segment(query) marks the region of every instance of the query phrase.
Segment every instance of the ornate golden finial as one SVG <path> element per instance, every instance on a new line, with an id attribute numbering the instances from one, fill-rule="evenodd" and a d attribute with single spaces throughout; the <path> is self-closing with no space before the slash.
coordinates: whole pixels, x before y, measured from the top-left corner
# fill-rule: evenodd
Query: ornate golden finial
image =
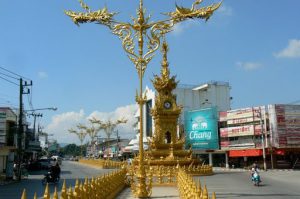
<path id="1" fill-rule="evenodd" d="M 168 67 L 169 65 L 167 58 L 167 54 L 169 50 L 168 45 L 165 39 L 162 44 L 162 51 L 163 55 L 162 66 L 161 72 L 162 78 L 166 80 L 169 79 L 170 72 Z"/>
<path id="2" fill-rule="evenodd" d="M 141 10 L 143 7 L 143 0 L 140 0 L 140 5 L 139 6 Z"/>
<path id="3" fill-rule="evenodd" d="M 73 191 L 71 185 L 69 186 L 71 187 L 69 187 L 67 195 L 68 195 L 68 199 L 70 198 L 71 199 L 73 198 Z"/>
<path id="4" fill-rule="evenodd" d="M 80 180 L 76 179 L 74 190 L 74 195 L 75 197 L 79 197 L 80 193 L 79 192 L 79 181 Z"/>
<path id="5" fill-rule="evenodd" d="M 37 199 L 37 193 L 35 191 L 33 199 Z M 62 197 L 62 199 L 63 199 L 63 198 Z"/>
<path id="6" fill-rule="evenodd" d="M 211 199 L 216 199 L 216 195 L 214 191 L 212 194 L 212 195 Z"/>
<path id="7" fill-rule="evenodd" d="M 61 199 L 67 199 L 67 193 L 66 180 L 64 179 L 62 188 L 61 192 L 60 196 L 61 194 L 60 198 L 61 196 Z"/>
<path id="8" fill-rule="evenodd" d="M 54 194 L 53 193 L 53 198 L 51 199 L 58 199 L 57 187 L 55 187 Z"/>
<path id="9" fill-rule="evenodd" d="M 202 199 L 209 199 L 208 194 L 207 188 L 205 184 L 204 187 L 202 194 Z"/>
<path id="10" fill-rule="evenodd" d="M 27 199 L 26 193 L 26 189 L 24 189 L 22 193 L 21 199 Z"/>
<path id="11" fill-rule="evenodd" d="M 50 196 L 48 183 L 47 183 L 43 197 L 43 199 L 50 199 Z"/>

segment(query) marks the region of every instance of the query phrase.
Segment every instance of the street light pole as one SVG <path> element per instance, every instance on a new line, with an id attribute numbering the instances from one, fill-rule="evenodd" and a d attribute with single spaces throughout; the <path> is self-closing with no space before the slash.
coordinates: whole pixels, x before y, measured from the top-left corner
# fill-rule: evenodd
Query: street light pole
<path id="1" fill-rule="evenodd" d="M 23 80 L 21 77 L 19 81 L 20 86 L 19 97 L 19 114 L 18 125 L 17 144 L 17 148 L 18 148 L 17 152 L 18 160 L 17 174 L 17 178 L 20 182 L 21 178 L 21 166 L 23 157 L 23 150 L 22 143 L 24 130 L 23 123 L 23 94 L 29 94 L 30 92 L 28 88 L 27 92 L 24 92 L 24 87 L 28 86 L 32 86 L 32 82 L 31 81 L 29 85 L 25 80 L 25 84 L 23 86 Z"/>
<path id="2" fill-rule="evenodd" d="M 34 138 L 36 141 L 37 136 L 36 135 L 36 117 L 40 117 L 44 116 L 40 113 L 36 114 L 38 113 L 31 113 L 30 116 L 31 114 L 34 118 L 33 129 Z"/>
<path id="3" fill-rule="evenodd" d="M 137 183 L 133 182 L 132 188 L 135 196 L 141 198 L 148 198 L 151 194 L 151 184 L 146 185 L 146 174 L 144 164 L 143 135 L 143 106 L 146 100 L 143 94 L 143 78 L 148 64 L 154 56 L 154 53 L 158 50 L 161 45 L 161 39 L 165 37 L 166 34 L 172 31 L 175 25 L 181 22 L 192 19 L 203 19 L 207 21 L 216 10 L 220 7 L 221 3 L 211 4 L 213 5 L 198 8 L 198 6 L 202 1 L 197 0 L 193 3 L 191 8 L 187 8 L 176 6 L 176 10 L 171 12 L 165 13 L 166 19 L 155 21 L 154 22 L 150 20 L 150 16 L 145 16 L 146 12 L 143 5 L 143 0 L 139 0 L 139 6 L 137 10 L 137 18 L 132 17 L 133 23 L 116 21 L 114 17 L 118 12 L 110 12 L 105 8 L 94 11 L 91 10 L 88 5 L 83 2 L 83 0 L 79 0 L 80 3 L 85 12 L 64 11 L 73 21 L 77 25 L 84 23 L 89 23 L 94 22 L 106 26 L 116 35 L 121 39 L 123 48 L 134 65 L 138 73 L 139 79 L 139 90 L 136 95 L 136 101 L 139 105 L 140 110 L 140 129 L 139 148 L 138 168 L 136 177 L 137 179 Z"/>

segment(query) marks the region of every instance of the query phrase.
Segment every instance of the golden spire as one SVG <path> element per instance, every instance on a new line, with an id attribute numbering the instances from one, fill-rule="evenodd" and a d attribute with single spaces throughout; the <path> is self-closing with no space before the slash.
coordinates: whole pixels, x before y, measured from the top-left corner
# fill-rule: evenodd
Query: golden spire
<path id="1" fill-rule="evenodd" d="M 164 39 L 163 45 L 162 43 L 162 47 L 163 59 L 161 65 L 162 63 L 161 76 L 162 74 L 162 79 L 167 80 L 169 79 L 170 72 L 168 67 L 169 65 L 167 58 L 167 54 L 169 49 L 168 46 L 167 42 Z"/>

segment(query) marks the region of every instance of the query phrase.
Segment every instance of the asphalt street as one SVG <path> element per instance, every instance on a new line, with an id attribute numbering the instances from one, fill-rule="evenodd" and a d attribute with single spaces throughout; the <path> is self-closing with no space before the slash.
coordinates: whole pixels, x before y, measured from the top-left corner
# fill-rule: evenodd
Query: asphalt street
<path id="1" fill-rule="evenodd" d="M 286 199 L 300 199 L 300 171 L 273 171 L 261 172 L 262 183 L 260 187 L 255 187 L 250 180 L 250 174 L 246 171 L 233 170 L 229 171 L 215 171 L 215 175 L 209 176 L 195 177 L 196 181 L 200 179 L 202 186 L 207 185 L 210 197 L 213 190 L 216 194 L 218 199 Z M 27 198 L 32 199 L 35 191 L 40 199 L 43 195 L 45 187 L 41 182 L 43 175 L 46 171 L 42 172 L 36 172 L 29 176 L 29 178 L 20 182 L 0 186 L 0 199 L 20 199 L 23 188 L 27 189 Z M 70 185 L 74 186 L 76 178 L 82 180 L 86 177 L 98 176 L 111 171 L 106 169 L 100 169 L 80 164 L 76 162 L 67 162 L 63 162 L 62 168 L 61 179 L 65 179 L 69 188 Z M 169 198 L 175 199 L 179 198 L 177 188 L 175 187 L 154 187 L 153 191 L 152 198 Z M 127 188 L 116 198 L 121 199 L 129 199 L 133 198 L 129 188 Z M 61 191 L 62 181 L 57 186 L 58 190 Z M 53 193 L 54 185 L 49 186 L 51 193 Z"/>
<path id="2" fill-rule="evenodd" d="M 199 178 L 202 185 L 206 184 L 210 195 L 214 190 L 218 199 L 237 199 L 235 198 L 244 199 L 300 199 L 300 171 L 272 171 L 270 170 L 265 172 L 264 171 L 260 172 L 261 177 L 262 181 L 261 186 L 257 187 L 253 185 L 250 179 L 250 172 L 246 171 L 216 171 L 213 176 L 201 177 L 196 177 L 197 181 Z"/>
<path id="3" fill-rule="evenodd" d="M 27 192 L 27 198 L 29 199 L 33 198 L 35 192 L 37 193 L 38 199 L 42 197 L 44 193 L 45 187 L 42 183 L 42 179 L 47 171 L 37 171 L 35 172 L 31 172 L 28 178 L 21 181 L 22 182 L 17 182 L 10 184 L 0 186 L 0 199 L 20 199 L 23 189 L 25 188 Z M 85 177 L 91 178 L 93 176 L 97 176 L 102 175 L 111 171 L 112 170 L 106 169 L 99 169 L 99 168 L 82 165 L 76 162 L 67 161 L 63 161 L 61 168 L 61 180 L 59 184 L 55 185 L 51 184 L 49 185 L 50 193 L 53 193 L 56 185 L 58 192 L 60 191 L 62 186 L 63 180 L 65 180 L 68 188 L 71 184 L 72 188 L 75 184 L 76 178 L 83 181 Z"/>

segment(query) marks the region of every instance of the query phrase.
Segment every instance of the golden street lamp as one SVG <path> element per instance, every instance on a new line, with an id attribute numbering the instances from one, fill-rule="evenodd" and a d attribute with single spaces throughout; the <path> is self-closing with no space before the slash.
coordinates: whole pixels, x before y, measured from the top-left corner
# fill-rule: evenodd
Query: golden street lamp
<path id="1" fill-rule="evenodd" d="M 146 100 L 146 96 L 143 96 L 143 77 L 148 63 L 152 60 L 154 53 L 160 46 L 161 39 L 169 32 L 173 30 L 174 25 L 183 21 L 190 19 L 196 19 L 196 18 L 208 20 L 215 10 L 216 10 L 220 7 L 221 3 L 213 4 L 209 6 L 197 8 L 198 4 L 202 3 L 202 0 L 195 0 L 191 8 L 187 8 L 176 6 L 176 11 L 165 13 L 166 19 L 153 22 L 150 22 L 150 16 L 145 17 L 145 10 L 143 6 L 143 0 L 139 0 L 139 7 L 137 11 L 137 17 L 132 19 L 133 23 L 115 21 L 114 17 L 118 12 L 109 12 L 106 7 L 93 12 L 82 0 L 79 0 L 81 5 L 85 12 L 65 11 L 65 14 L 69 16 L 77 26 L 81 23 L 90 23 L 95 22 L 95 23 L 107 26 L 111 31 L 121 39 L 123 48 L 134 65 L 138 73 L 139 79 L 139 93 L 137 90 L 136 101 L 139 105 L 140 111 L 140 120 L 139 157 L 138 181 L 137 190 L 134 192 L 136 196 L 142 198 L 151 196 L 151 189 L 146 187 L 146 177 L 144 163 L 143 134 L 143 106 Z M 138 43 L 137 50 L 135 43 Z"/>

